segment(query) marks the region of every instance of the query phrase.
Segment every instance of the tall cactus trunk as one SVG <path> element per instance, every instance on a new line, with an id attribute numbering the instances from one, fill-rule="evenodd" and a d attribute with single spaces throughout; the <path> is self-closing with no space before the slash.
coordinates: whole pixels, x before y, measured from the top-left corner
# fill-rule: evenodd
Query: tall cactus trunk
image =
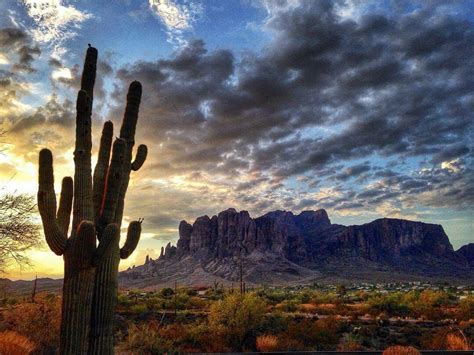
<path id="1" fill-rule="evenodd" d="M 81 84 L 77 99 L 76 140 L 74 155 L 75 170 L 74 181 L 69 177 L 63 179 L 59 205 L 57 209 L 54 187 L 53 158 L 51 152 L 47 149 L 41 150 L 39 160 L 39 176 L 38 205 L 48 246 L 55 254 L 64 256 L 64 275 L 60 341 L 60 354 L 113 354 L 113 322 L 118 286 L 118 269 L 120 260 L 129 256 L 137 246 L 141 231 L 141 220 L 130 223 L 126 241 L 123 247 L 119 248 L 121 218 L 123 211 L 125 193 L 128 186 L 130 170 L 138 170 L 146 159 L 147 147 L 142 145 L 138 149 L 135 161 L 131 163 L 131 156 L 135 131 L 141 94 L 141 85 L 137 82 L 132 83 L 127 100 L 127 107 L 134 107 L 135 114 L 132 119 L 125 117 L 121 132 L 121 137 L 114 142 L 112 156 L 109 162 L 113 133 L 113 123 L 106 122 L 103 129 L 97 165 L 92 179 L 91 173 L 92 127 L 91 117 L 93 100 L 93 89 L 96 75 L 97 51 L 94 47 L 88 47 Z M 71 236 L 67 237 L 72 209 L 73 216 Z M 100 241 L 96 248 L 96 240 Z"/>
<path id="2" fill-rule="evenodd" d="M 62 314 L 60 336 L 60 354 L 82 354 L 87 351 L 93 287 L 94 283 L 95 271 L 91 263 L 91 257 L 95 248 L 95 230 L 94 225 L 90 222 L 84 221 L 78 226 L 78 231 L 76 236 L 69 238 L 70 246 L 66 251 L 64 255 L 65 263 L 65 268 L 62 303 Z"/>
<path id="3" fill-rule="evenodd" d="M 118 276 L 118 270 L 120 258 L 126 259 L 136 247 L 141 231 L 141 221 L 136 221 L 129 224 L 126 243 L 120 251 L 118 241 L 114 244 L 112 252 L 104 256 L 102 263 L 96 270 L 95 284 L 93 298 L 89 354 L 113 354 L 113 341 L 115 306 L 117 302 Z M 137 151 L 135 162 L 132 163 L 132 153 L 138 113 L 142 90 L 141 83 L 133 82 L 130 86 L 127 98 L 127 103 L 120 135 L 120 139 L 124 142 L 124 147 L 121 165 L 115 161 L 116 165 L 112 164 L 107 174 L 107 180 L 118 177 L 121 183 L 113 186 L 117 189 L 113 196 L 117 198 L 116 210 L 102 211 L 99 225 L 105 225 L 115 222 L 120 228 L 121 224 L 124 206 L 124 201 L 133 164 L 137 171 L 146 157 L 146 146 L 140 145 Z"/>
<path id="4" fill-rule="evenodd" d="M 115 309 L 117 301 L 118 283 L 118 270 L 120 259 L 120 254 L 118 238 L 108 256 L 104 255 L 105 258 L 101 264 L 96 270 L 92 304 L 91 327 L 90 331 L 89 354 L 114 354 L 114 323 Z"/>

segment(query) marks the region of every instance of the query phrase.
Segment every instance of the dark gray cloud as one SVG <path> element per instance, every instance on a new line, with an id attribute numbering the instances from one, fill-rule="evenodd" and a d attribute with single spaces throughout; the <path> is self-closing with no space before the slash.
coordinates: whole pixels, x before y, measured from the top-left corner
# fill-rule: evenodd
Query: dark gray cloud
<path id="1" fill-rule="evenodd" d="M 34 59 L 40 55 L 41 51 L 38 45 L 34 44 L 32 39 L 28 33 L 18 28 L 0 28 L 0 52 L 1 52 L 8 57 L 14 56 L 15 62 L 12 67 L 12 70 L 16 72 L 34 72 L 35 70 L 32 66 Z"/>
<path id="2" fill-rule="evenodd" d="M 345 209 L 358 208 L 364 205 L 392 200 L 409 201 L 408 194 L 420 197 L 420 203 L 429 199 L 422 194 L 444 189 L 454 195 L 454 186 L 464 194 L 462 205 L 472 204 L 471 184 L 472 141 L 474 102 L 474 26 L 472 22 L 442 13 L 434 4 L 410 13 L 371 14 L 355 19 L 339 17 L 333 1 L 302 1 L 300 5 L 272 13 L 265 27 L 274 34 L 273 39 L 261 53 L 247 52 L 239 56 L 226 49 L 207 51 L 204 41 L 194 40 L 169 58 L 150 62 L 138 62 L 117 71 L 117 76 L 125 86 L 133 80 L 140 80 L 144 88 L 139 133 L 158 153 L 149 160 L 156 174 L 218 174 L 226 176 L 230 182 L 256 175 L 236 186 L 238 191 L 275 181 L 265 192 L 270 196 L 284 179 L 304 174 L 336 181 L 335 187 L 342 195 L 341 200 L 328 199 L 325 205 Z M 426 176 L 414 176 L 416 170 L 403 166 L 408 159 L 423 159 L 432 171 Z M 463 159 L 466 169 L 439 169 L 440 163 Z M 125 94 L 120 84 L 112 96 L 118 101 L 123 101 Z M 308 206 L 313 202 L 311 198 L 295 201 L 293 206 Z M 398 175 L 398 179 L 387 186 L 374 184 L 379 180 L 383 182 Z M 119 118 L 123 111 L 123 103 L 110 116 Z M 456 204 L 460 201 L 439 197 L 439 202 Z M 359 185 L 369 179 L 373 182 L 366 191 Z M 393 163 L 389 169 L 382 165 L 382 160 Z M 354 165 L 351 161 L 360 159 L 367 162 Z M 345 204 L 348 198 L 356 200 Z"/>
<path id="3" fill-rule="evenodd" d="M 33 114 L 20 119 L 9 131 L 14 134 L 19 133 L 25 130 L 29 130 L 34 129 L 40 126 L 47 126 L 51 127 L 54 126 L 73 127 L 75 123 L 75 106 L 72 101 L 66 99 L 62 102 L 59 102 L 57 96 L 53 95 L 43 106 L 38 107 Z"/>

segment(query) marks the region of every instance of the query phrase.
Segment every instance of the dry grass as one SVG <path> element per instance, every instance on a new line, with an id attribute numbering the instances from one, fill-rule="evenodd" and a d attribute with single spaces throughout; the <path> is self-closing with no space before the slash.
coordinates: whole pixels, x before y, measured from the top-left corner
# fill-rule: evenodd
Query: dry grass
<path id="1" fill-rule="evenodd" d="M 16 332 L 12 331 L 6 331 L 1 333 L 0 334 L 0 354 L 11 355 L 17 355 L 36 354 L 38 353 L 36 345 L 32 341 Z"/>
<path id="2" fill-rule="evenodd" d="M 419 355 L 420 353 L 418 350 L 410 346 L 402 346 L 396 345 L 398 346 L 392 346 L 384 350 L 383 355 Z"/>
<path id="3" fill-rule="evenodd" d="M 261 335 L 263 336 L 258 336 L 256 340 L 256 347 L 258 351 L 263 352 L 270 352 L 278 350 L 278 339 L 276 336 L 270 335 Z"/>
<path id="4" fill-rule="evenodd" d="M 468 348 L 470 348 L 468 343 L 466 339 L 460 335 L 453 333 L 451 333 L 446 335 L 446 346 L 447 350 L 471 350 Z"/>
<path id="5" fill-rule="evenodd" d="M 309 303 L 304 303 L 306 304 L 302 304 L 297 307 L 298 309 L 298 311 L 306 313 L 316 313 L 317 309 L 316 305 Z"/>

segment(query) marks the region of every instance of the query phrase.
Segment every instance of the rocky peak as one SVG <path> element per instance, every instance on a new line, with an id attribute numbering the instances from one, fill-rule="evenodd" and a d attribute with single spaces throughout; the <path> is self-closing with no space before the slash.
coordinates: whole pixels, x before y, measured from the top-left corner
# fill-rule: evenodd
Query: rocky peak
<path id="1" fill-rule="evenodd" d="M 177 247 L 180 252 L 184 253 L 189 251 L 190 250 L 190 246 L 191 236 L 193 228 L 191 224 L 188 223 L 184 220 L 182 220 L 179 225 L 179 239 L 177 243 Z"/>
<path id="2" fill-rule="evenodd" d="M 456 253 L 466 259 L 467 262 L 471 268 L 474 268 L 474 243 L 470 243 L 468 244 L 463 246 L 459 249 L 456 252 Z"/>
<path id="3" fill-rule="evenodd" d="M 339 249 L 349 251 L 352 256 L 357 256 L 367 258 L 375 261 L 396 259 L 406 255 L 429 254 L 439 257 L 449 257 L 453 256 L 453 249 L 446 234 L 440 225 L 397 219 L 383 218 L 363 225 L 351 226 L 345 229 L 338 238 Z"/>

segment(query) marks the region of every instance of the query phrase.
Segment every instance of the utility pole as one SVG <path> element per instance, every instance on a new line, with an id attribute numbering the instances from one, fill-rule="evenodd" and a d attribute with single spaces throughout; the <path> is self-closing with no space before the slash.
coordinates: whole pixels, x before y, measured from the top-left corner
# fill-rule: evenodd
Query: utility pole
<path id="1" fill-rule="evenodd" d="M 174 290 L 174 307 L 175 319 L 176 321 L 177 313 L 177 282 L 175 279 Z"/>
<path id="2" fill-rule="evenodd" d="M 31 298 L 31 302 L 33 303 L 35 302 L 35 298 L 37 285 L 37 276 L 36 274 L 33 286 L 32 296 Z"/>
<path id="3" fill-rule="evenodd" d="M 240 261 L 240 294 L 243 294 L 244 293 L 243 282 L 243 263 L 241 258 Z"/>

